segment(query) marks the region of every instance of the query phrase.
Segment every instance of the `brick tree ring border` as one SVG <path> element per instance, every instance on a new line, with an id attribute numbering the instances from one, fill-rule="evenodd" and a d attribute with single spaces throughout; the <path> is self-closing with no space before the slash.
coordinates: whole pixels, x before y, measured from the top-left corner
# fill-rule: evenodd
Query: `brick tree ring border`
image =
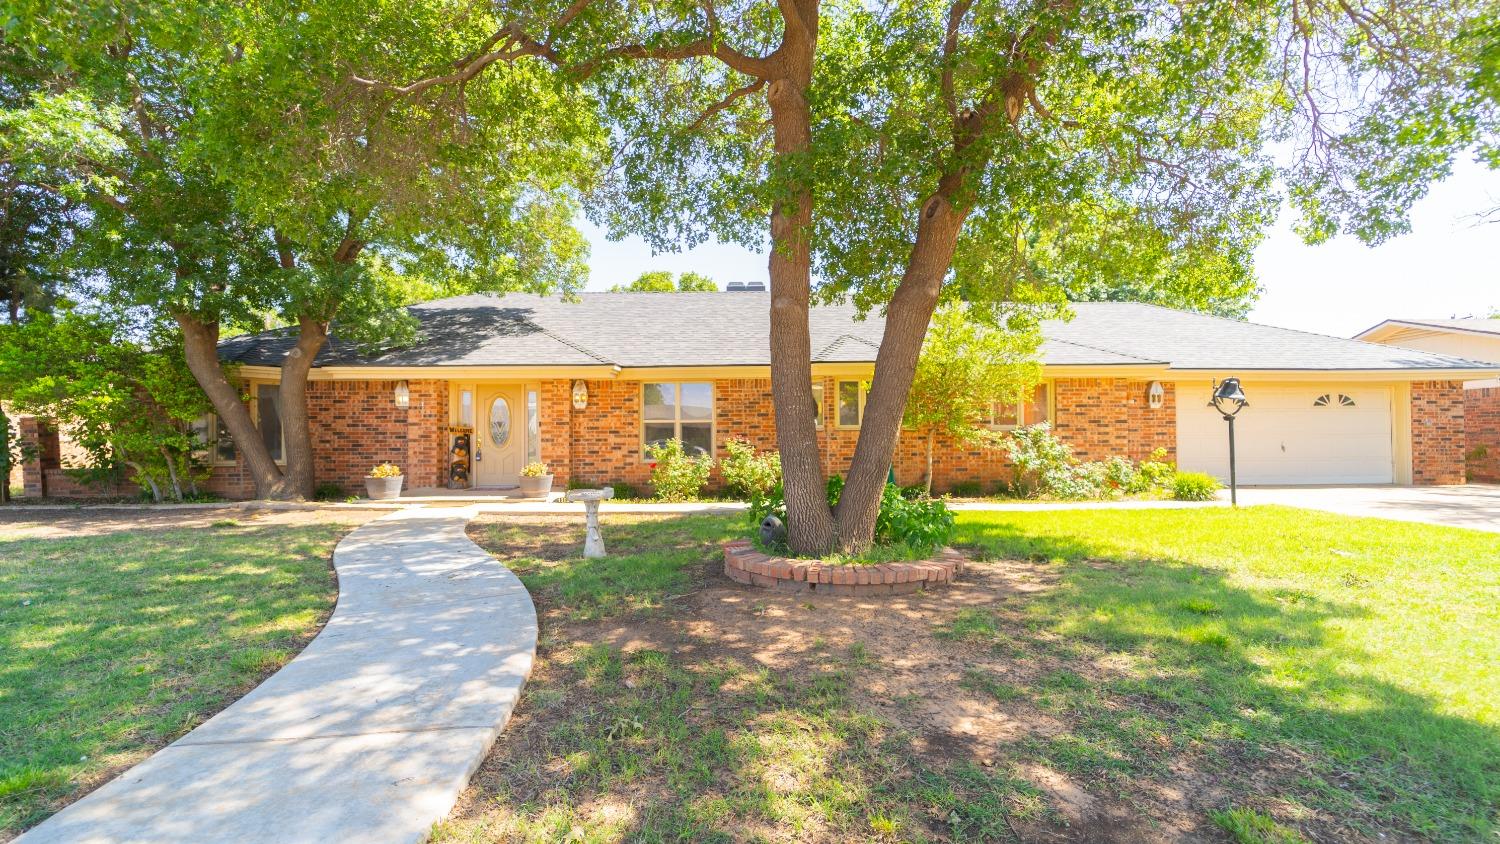
<path id="1" fill-rule="evenodd" d="M 724 574 L 731 579 L 743 584 L 788 591 L 810 591 L 834 595 L 872 596 L 912 593 L 930 586 L 951 584 L 963 572 L 967 561 L 963 555 L 951 548 L 943 548 L 932 559 L 871 565 L 834 565 L 815 560 L 803 560 L 770 556 L 757 550 L 750 540 L 736 540 L 724 544 Z"/>

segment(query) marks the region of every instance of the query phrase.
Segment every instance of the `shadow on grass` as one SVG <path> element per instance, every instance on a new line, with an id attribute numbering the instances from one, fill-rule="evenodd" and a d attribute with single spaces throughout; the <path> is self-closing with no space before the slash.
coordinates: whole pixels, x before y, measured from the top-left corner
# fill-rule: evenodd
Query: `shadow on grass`
<path id="1" fill-rule="evenodd" d="M 231 702 L 297 652 L 332 608 L 337 595 L 329 555 L 342 527 L 321 525 L 217 530 L 156 530 L 64 539 L 0 540 L 0 755 L 0 835 L 35 824 L 75 796 L 80 787 L 174 739 Z"/>
<path id="2" fill-rule="evenodd" d="M 985 767 L 956 752 L 946 761 L 919 753 L 905 718 L 880 718 L 853 703 L 859 688 L 881 669 L 853 650 L 835 652 L 809 635 L 797 671 L 771 672 L 746 656 L 744 630 L 707 630 L 656 611 L 719 565 L 718 542 L 747 533 L 739 518 L 699 517 L 606 520 L 610 559 L 512 559 L 544 611 L 543 652 L 514 724 L 474 781 L 484 808 L 437 827 L 434 840 L 749 841 L 1017 841 L 1013 828 L 1055 819 L 1022 765 L 1033 762 L 1070 774 L 1101 796 L 1139 796 L 1147 779 L 1183 792 L 1200 825 L 1208 826 L 1205 800 L 1270 808 L 1323 841 L 1389 832 L 1399 839 L 1488 840 L 1500 791 L 1500 734 L 1482 723 L 1441 713 L 1438 701 L 1381 678 L 1379 661 L 1344 626 L 1376 621 L 1369 607 L 1296 577 L 1241 579 L 1220 568 L 1150 550 L 1137 555 L 1111 539 L 968 520 L 959 537 L 986 557 L 1055 561 L 1059 579 L 1052 589 L 1010 596 L 985 606 L 954 603 L 952 621 L 931 633 L 960 653 L 967 692 L 1049 714 L 1061 730 L 1023 734 Z M 1101 822 L 1050 832 L 1087 840 L 1129 840 L 1141 830 Z"/>
<path id="3" fill-rule="evenodd" d="M 1370 608 L 1289 577 L 1244 583 L 1215 568 L 1157 555 L 1122 552 L 1121 543 L 1082 536 L 1041 535 L 998 520 L 967 525 L 960 538 L 990 559 L 1019 558 L 1054 562 L 1062 573 L 1057 587 L 1032 597 L 1021 608 L 1022 626 L 1033 634 L 1027 645 L 1079 666 L 1117 655 L 1129 668 L 1112 671 L 1055 671 L 1029 689 L 1039 707 L 1067 715 L 1070 729 L 1060 735 L 1023 741 L 1026 751 L 1063 770 L 1126 783 L 1136 775 L 1171 775 L 1168 765 L 1189 749 L 1206 750 L 1213 777 L 1254 789 L 1256 772 L 1271 772 L 1280 797 L 1313 806 L 1365 833 L 1386 827 L 1439 840 L 1488 840 L 1500 819 L 1500 731 L 1486 724 L 1438 712 L 1441 702 L 1382 679 L 1381 654 L 1367 651 L 1349 628 L 1374 621 Z"/>

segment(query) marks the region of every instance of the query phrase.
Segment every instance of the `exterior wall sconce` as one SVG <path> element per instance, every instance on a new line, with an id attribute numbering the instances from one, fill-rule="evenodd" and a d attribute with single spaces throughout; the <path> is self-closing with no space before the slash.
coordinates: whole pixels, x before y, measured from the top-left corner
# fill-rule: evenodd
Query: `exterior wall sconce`
<path id="1" fill-rule="evenodd" d="M 394 390 L 394 400 L 396 407 L 404 409 L 409 408 L 410 404 L 410 392 L 408 382 L 403 380 L 396 383 Z"/>
<path id="2" fill-rule="evenodd" d="M 588 404 L 588 389 L 585 381 L 581 380 L 575 380 L 572 386 L 571 399 L 573 408 L 577 410 L 585 410 Z"/>
<path id="3" fill-rule="evenodd" d="M 1147 391 L 1148 407 L 1152 409 L 1159 409 L 1163 407 L 1164 399 L 1164 389 L 1162 385 L 1159 381 L 1151 381 Z"/>

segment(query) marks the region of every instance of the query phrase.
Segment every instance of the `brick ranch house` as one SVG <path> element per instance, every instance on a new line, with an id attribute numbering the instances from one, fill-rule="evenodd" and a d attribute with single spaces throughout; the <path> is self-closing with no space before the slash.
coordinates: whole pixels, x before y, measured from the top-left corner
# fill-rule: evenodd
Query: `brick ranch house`
<path id="1" fill-rule="evenodd" d="M 372 465 L 388 460 L 404 467 L 408 490 L 452 486 L 500 489 L 515 486 L 521 466 L 538 459 L 552 468 L 557 483 L 648 485 L 647 442 L 678 436 L 693 451 L 721 456 L 724 441 L 740 437 L 763 449 L 776 448 L 767 349 L 769 298 L 765 292 L 584 293 L 574 302 L 525 294 L 460 296 L 413 306 L 422 339 L 410 347 L 367 356 L 335 339 L 312 368 L 308 394 L 317 479 L 356 492 Z M 1021 406 L 996 409 L 997 429 L 1048 421 L 1081 459 L 1145 458 L 1160 447 L 1183 468 L 1227 476 L 1226 425 L 1207 405 L 1212 379 L 1238 375 L 1251 402 L 1237 422 L 1239 479 L 1246 484 L 1348 483 L 1455 484 L 1464 482 L 1464 380 L 1493 377 L 1498 367 L 1443 354 L 1417 352 L 1132 303 L 1081 303 L 1072 321 L 1047 323 L 1043 348 L 1044 380 Z M 810 322 L 822 452 L 829 474 L 848 469 L 884 323 L 878 315 L 859 320 L 852 306 L 815 307 Z M 238 365 L 263 436 L 276 454 L 282 447 L 274 413 L 280 362 L 293 341 L 285 331 L 230 338 L 221 344 L 222 359 Z M 990 489 L 1011 474 L 1003 452 L 942 443 L 934 463 L 935 490 L 966 481 Z M 233 443 L 208 419 L 210 490 L 232 498 L 254 494 Z M 925 444 L 903 435 L 893 459 L 898 483 L 917 483 L 925 471 Z M 458 437 L 473 435 L 472 461 L 455 456 Z"/>
<path id="2" fill-rule="evenodd" d="M 1389 319 L 1356 335 L 1357 339 L 1415 350 L 1456 356 L 1485 362 L 1500 368 L 1500 319 L 1463 318 L 1459 319 Z M 1477 482 L 1500 483 L 1500 378 L 1487 377 L 1464 380 L 1466 454 L 1469 479 Z"/>

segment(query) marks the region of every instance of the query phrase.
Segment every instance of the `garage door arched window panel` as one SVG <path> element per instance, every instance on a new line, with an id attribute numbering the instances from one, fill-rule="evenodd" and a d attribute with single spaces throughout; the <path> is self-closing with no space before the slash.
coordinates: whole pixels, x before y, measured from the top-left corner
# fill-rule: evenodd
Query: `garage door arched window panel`
<path id="1" fill-rule="evenodd" d="M 1337 394 L 1336 398 L 1331 394 L 1326 393 L 1317 397 L 1313 403 L 1313 407 L 1328 407 L 1332 406 L 1347 407 L 1357 407 L 1356 403 L 1353 398 L 1345 394 Z"/>

